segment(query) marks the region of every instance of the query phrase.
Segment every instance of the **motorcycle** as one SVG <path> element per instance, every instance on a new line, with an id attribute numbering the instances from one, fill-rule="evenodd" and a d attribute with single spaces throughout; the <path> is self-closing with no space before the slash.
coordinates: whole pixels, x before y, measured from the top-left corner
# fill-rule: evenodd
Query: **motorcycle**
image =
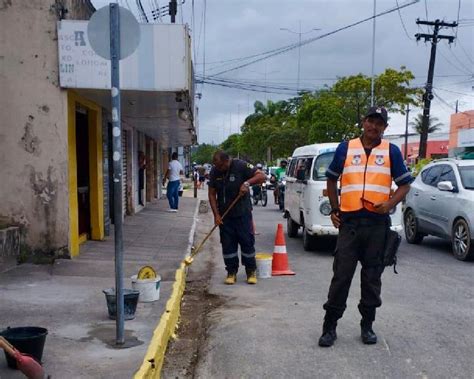
<path id="1" fill-rule="evenodd" d="M 267 188 L 266 183 L 264 183 L 260 185 L 256 185 L 252 186 L 252 196 L 254 205 L 257 205 L 259 201 L 261 202 L 262 206 L 266 207 L 268 199 L 267 192 Z"/>

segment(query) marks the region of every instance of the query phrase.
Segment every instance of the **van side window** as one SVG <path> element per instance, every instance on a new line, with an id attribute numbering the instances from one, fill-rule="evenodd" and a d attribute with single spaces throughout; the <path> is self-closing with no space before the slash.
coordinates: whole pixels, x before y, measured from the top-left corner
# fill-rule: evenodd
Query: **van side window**
<path id="1" fill-rule="evenodd" d="M 291 159 L 289 164 L 287 172 L 287 176 L 292 177 L 296 177 L 296 175 L 295 168 L 297 159 Z"/>
<path id="2" fill-rule="evenodd" d="M 305 180 L 307 180 L 311 179 L 311 169 L 313 161 L 313 160 L 312 156 L 311 158 L 307 158 L 305 164 Z"/>
<path id="3" fill-rule="evenodd" d="M 324 181 L 327 179 L 326 176 L 326 172 L 329 166 L 332 161 L 334 156 L 334 152 L 328 152 L 330 153 L 325 153 L 318 156 L 314 165 L 313 174 L 313 180 L 318 181 Z"/>

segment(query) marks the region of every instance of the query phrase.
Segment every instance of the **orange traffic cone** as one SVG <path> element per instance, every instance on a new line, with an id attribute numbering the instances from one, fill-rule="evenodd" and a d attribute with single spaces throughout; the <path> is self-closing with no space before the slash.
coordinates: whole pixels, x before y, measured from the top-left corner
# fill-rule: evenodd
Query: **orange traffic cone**
<path id="1" fill-rule="evenodd" d="M 283 225 L 279 222 L 275 239 L 275 244 L 273 256 L 272 267 L 272 276 L 289 275 L 295 275 L 295 272 L 291 271 L 289 268 L 286 246 L 283 230 Z"/>

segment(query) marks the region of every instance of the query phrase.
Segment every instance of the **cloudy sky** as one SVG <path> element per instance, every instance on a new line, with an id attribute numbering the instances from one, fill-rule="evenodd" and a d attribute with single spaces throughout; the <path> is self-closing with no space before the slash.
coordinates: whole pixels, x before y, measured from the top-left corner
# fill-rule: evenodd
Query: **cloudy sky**
<path id="1" fill-rule="evenodd" d="M 177 23 L 186 23 L 191 27 L 194 44 L 194 65 L 198 77 L 209 77 L 253 60 L 244 58 L 296 43 L 301 22 L 302 41 L 336 30 L 372 16 L 374 0 L 187 0 L 178 9 Z M 404 65 L 417 76 L 411 85 L 422 86 L 426 83 L 431 44 L 414 39 L 415 33 L 431 33 L 431 29 L 416 25 L 416 19 L 429 20 L 459 21 L 459 28 L 442 29 L 441 34 L 458 36 L 451 46 L 445 39 L 439 43 L 435 66 L 434 91 L 436 96 L 432 104 L 431 115 L 438 117 L 449 129 L 449 115 L 454 112 L 456 100 L 461 111 L 474 109 L 474 2 L 470 0 L 421 0 L 413 5 L 376 18 L 375 75 L 389 67 L 397 69 Z M 202 94 L 202 98 L 196 100 L 199 108 L 199 142 L 219 143 L 231 133 L 236 133 L 255 101 L 278 100 L 291 97 L 296 93 L 297 85 L 298 47 L 289 51 L 236 70 L 214 76 L 233 82 L 247 82 L 246 87 L 258 88 L 259 92 L 206 84 L 197 86 L 197 92 Z M 300 47 L 300 88 L 313 90 L 334 83 L 335 78 L 362 73 L 370 76 L 371 70 L 373 24 L 371 20 Z M 377 13 L 383 12 L 411 2 L 411 0 L 376 0 Z M 403 133 L 405 129 L 405 116 L 391 115 L 389 134 Z M 152 8 L 166 5 L 169 1 L 141 0 L 150 21 Z M 120 0 L 120 4 L 130 9 L 139 17 L 135 0 Z M 108 1 L 94 0 L 96 8 L 105 5 Z M 170 22 L 168 16 L 154 22 Z M 414 116 L 421 111 L 417 109 L 410 113 Z"/>

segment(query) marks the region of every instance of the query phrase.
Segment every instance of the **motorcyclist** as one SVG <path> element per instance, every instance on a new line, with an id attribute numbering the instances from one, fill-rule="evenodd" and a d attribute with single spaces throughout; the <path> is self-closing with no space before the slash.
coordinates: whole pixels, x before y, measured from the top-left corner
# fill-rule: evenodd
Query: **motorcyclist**
<path id="1" fill-rule="evenodd" d="M 284 205 L 279 203 L 281 202 L 279 201 L 283 200 L 283 193 L 284 189 L 283 180 L 285 179 L 286 175 L 286 169 L 288 162 L 288 161 L 284 159 L 280 161 L 280 167 L 275 170 L 275 178 L 277 183 L 274 190 L 274 196 L 276 200 L 277 198 L 277 203 L 280 204 L 280 209 L 282 210 L 283 206 Z"/>
<path id="2" fill-rule="evenodd" d="M 261 192 L 261 184 L 257 184 L 259 185 L 253 185 L 252 188 L 252 195 L 254 199 L 259 197 Z M 256 164 L 256 169 L 263 171 L 263 165 L 260 163 Z"/>

